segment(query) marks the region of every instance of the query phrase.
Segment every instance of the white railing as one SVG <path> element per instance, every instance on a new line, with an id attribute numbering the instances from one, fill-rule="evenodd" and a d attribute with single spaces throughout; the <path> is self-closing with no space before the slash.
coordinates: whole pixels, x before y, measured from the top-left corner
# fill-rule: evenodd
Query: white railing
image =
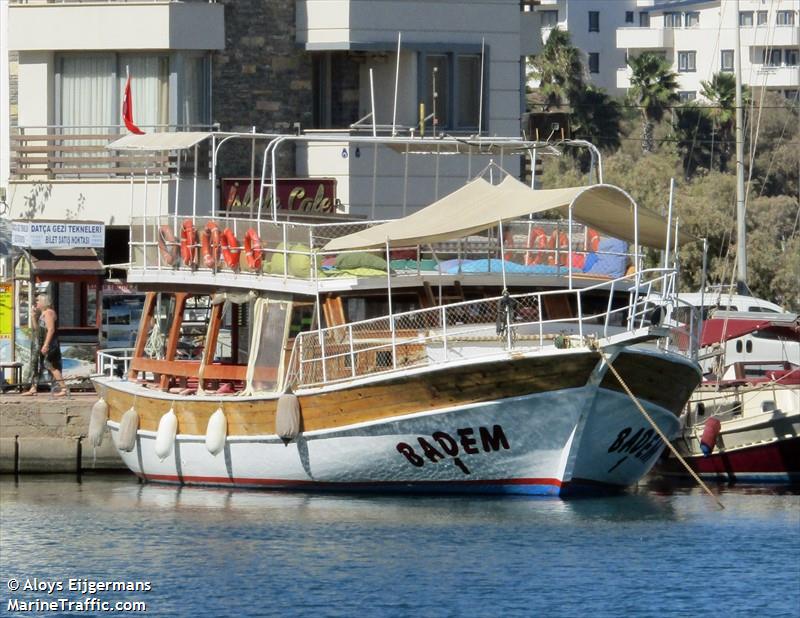
<path id="1" fill-rule="evenodd" d="M 502 352 L 540 350 L 546 347 L 562 348 L 584 346 L 592 339 L 602 339 L 657 325 L 664 299 L 672 296 L 676 279 L 675 270 L 653 269 L 578 290 L 558 290 L 526 294 L 509 295 L 418 310 L 302 333 L 295 340 L 287 377 L 288 384 L 294 388 L 332 383 L 382 373 L 492 356 Z"/>
<path id="2" fill-rule="evenodd" d="M 180 269 L 226 275 L 233 272 L 313 281 L 345 273 L 334 265 L 336 259 L 348 254 L 365 254 L 364 250 L 327 252 L 321 250 L 330 240 L 368 228 L 384 221 L 313 224 L 293 222 L 276 222 L 247 218 L 177 217 L 173 215 L 134 217 L 131 225 L 130 264 L 133 269 L 159 271 Z M 634 254 L 627 252 L 592 251 L 590 229 L 581 224 L 573 224 L 570 236 L 568 221 L 520 219 L 503 224 L 505 238 L 502 243 L 496 228 L 486 233 L 456 240 L 391 249 L 389 265 L 394 276 L 417 275 L 425 271 L 451 275 L 500 274 L 503 269 L 510 275 L 568 275 L 571 261 L 573 274 L 583 274 L 583 266 L 590 254 L 622 257 L 626 267 L 634 262 Z M 233 267 L 226 264 L 219 247 L 211 248 L 216 257 L 206 264 L 203 254 L 202 233 L 211 222 L 217 224 L 220 234 L 228 227 L 240 244 Z M 190 248 L 198 253 L 194 263 L 185 263 L 180 257 L 181 230 L 185 221 L 190 221 L 197 236 Z M 250 267 L 244 257 L 244 238 L 251 229 L 258 235 L 261 248 L 261 267 Z M 386 276 L 386 264 L 370 270 L 377 276 Z M 385 250 L 374 252 L 386 258 Z"/>
<path id="3" fill-rule="evenodd" d="M 97 369 L 97 373 L 109 377 L 127 378 L 133 356 L 134 348 L 108 348 L 110 349 L 99 350 L 96 357 Z"/>

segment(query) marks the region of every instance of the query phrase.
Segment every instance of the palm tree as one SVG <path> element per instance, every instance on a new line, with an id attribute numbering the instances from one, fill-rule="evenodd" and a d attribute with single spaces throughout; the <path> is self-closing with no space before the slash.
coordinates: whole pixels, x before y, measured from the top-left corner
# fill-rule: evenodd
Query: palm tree
<path id="1" fill-rule="evenodd" d="M 640 109 L 642 117 L 642 147 L 644 152 L 648 153 L 654 151 L 654 141 L 653 136 L 654 124 L 661 121 L 666 110 L 671 104 L 679 101 L 677 77 L 666 60 L 656 54 L 645 52 L 638 56 L 628 58 L 628 64 L 632 71 L 629 95 L 633 101 Z"/>
<path id="2" fill-rule="evenodd" d="M 556 28 L 551 31 L 541 52 L 533 59 L 528 77 L 539 81 L 539 93 L 544 103 L 544 110 L 548 112 L 552 108 L 557 108 L 567 103 L 584 88 L 584 69 L 579 50 L 572 46 L 569 33 Z"/>
<path id="3" fill-rule="evenodd" d="M 721 72 L 713 75 L 711 81 L 701 81 L 701 95 L 711 104 L 706 110 L 713 123 L 712 143 L 711 152 L 713 168 L 713 139 L 714 133 L 719 134 L 724 144 L 721 149 L 720 170 L 724 168 L 731 155 L 731 143 L 733 139 L 733 128 L 735 117 L 735 97 L 736 83 L 734 74 Z M 743 101 L 747 95 L 743 90 Z"/>
<path id="4" fill-rule="evenodd" d="M 622 119 L 621 107 L 618 101 L 607 94 L 603 89 L 588 84 L 583 91 L 573 95 L 572 105 L 573 111 L 570 117 L 572 137 L 590 141 L 600 148 L 613 151 L 620 147 L 620 126 Z M 579 154 L 578 159 L 584 172 L 588 170 L 590 158 L 585 149 L 571 151 Z"/>

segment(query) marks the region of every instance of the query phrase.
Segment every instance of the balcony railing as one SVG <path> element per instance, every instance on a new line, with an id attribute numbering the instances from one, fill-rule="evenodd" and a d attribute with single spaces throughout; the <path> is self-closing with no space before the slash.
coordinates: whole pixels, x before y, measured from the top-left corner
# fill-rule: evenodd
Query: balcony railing
<path id="1" fill-rule="evenodd" d="M 19 127 L 11 131 L 10 173 L 12 179 L 66 179 L 140 176 L 146 174 L 169 174 L 177 171 L 177 156 L 161 152 L 123 152 L 107 150 L 108 144 L 123 136 L 121 126 L 86 127 L 54 126 L 38 127 Z M 190 130 L 186 127 L 159 126 L 141 128 L 147 131 L 161 131 Z M 208 173 L 208 157 L 200 156 L 198 169 L 202 173 Z"/>

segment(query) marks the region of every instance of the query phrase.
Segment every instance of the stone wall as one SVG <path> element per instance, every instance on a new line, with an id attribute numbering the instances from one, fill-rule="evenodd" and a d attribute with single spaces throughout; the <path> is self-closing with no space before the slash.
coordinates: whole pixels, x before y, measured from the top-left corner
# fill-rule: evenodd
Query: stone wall
<path id="1" fill-rule="evenodd" d="M 259 132 L 290 131 L 296 122 L 308 128 L 312 121 L 312 57 L 296 44 L 295 27 L 295 0 L 222 0 L 225 7 L 226 48 L 213 56 L 213 89 L 212 118 L 225 131 L 250 131 L 254 125 Z M 223 146 L 220 162 L 220 175 L 250 175 L 250 150 L 247 145 L 234 143 Z M 292 154 L 289 149 L 284 149 L 279 172 L 282 176 L 295 174 Z M 260 155 L 256 161 L 260 171 Z"/>
<path id="2" fill-rule="evenodd" d="M 125 469 L 124 465 L 113 445 L 110 433 L 107 428 L 102 444 L 95 452 L 86 440 L 92 404 L 98 399 L 94 394 L 74 394 L 68 399 L 51 399 L 47 394 L 41 393 L 36 397 L 22 397 L 10 394 L 0 394 L 0 473 L 13 473 L 16 465 L 20 474 L 46 472 L 77 472 L 79 460 L 81 470 Z"/>

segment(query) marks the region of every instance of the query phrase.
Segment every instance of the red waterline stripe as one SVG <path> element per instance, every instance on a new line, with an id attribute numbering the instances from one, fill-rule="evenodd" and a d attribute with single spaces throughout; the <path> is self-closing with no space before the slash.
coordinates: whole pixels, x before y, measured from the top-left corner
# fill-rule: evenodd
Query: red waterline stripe
<path id="1" fill-rule="evenodd" d="M 421 481 L 374 481 L 352 482 L 327 482 L 307 480 L 259 479 L 200 476 L 183 476 L 156 474 L 145 474 L 137 473 L 138 477 L 148 480 L 188 483 L 206 483 L 220 485 L 253 485 L 291 487 L 326 486 L 357 487 L 382 486 L 425 485 L 457 484 L 462 485 L 549 485 L 561 488 L 563 482 L 554 478 L 535 478 L 463 480 Z"/>

